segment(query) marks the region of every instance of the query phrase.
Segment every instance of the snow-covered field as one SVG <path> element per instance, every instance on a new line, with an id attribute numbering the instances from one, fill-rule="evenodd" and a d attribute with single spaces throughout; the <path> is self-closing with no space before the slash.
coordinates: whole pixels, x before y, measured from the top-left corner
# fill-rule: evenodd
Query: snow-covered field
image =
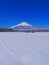
<path id="1" fill-rule="evenodd" d="M 42 34 L 42 32 L 40 33 L 22 33 L 18 32 L 20 33 L 14 32 L 0 32 L 0 65 L 49 65 L 49 33 L 44 32 L 46 33 L 43 32 Z"/>

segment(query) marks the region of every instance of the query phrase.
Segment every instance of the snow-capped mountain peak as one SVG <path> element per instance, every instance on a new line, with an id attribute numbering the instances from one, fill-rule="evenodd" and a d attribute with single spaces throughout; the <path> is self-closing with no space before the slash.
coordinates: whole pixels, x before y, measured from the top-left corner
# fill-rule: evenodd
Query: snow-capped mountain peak
<path id="1" fill-rule="evenodd" d="M 26 22 L 23 22 L 17 25 L 18 26 L 33 26 L 31 25 Z"/>
<path id="2" fill-rule="evenodd" d="M 18 26 L 33 26 L 31 25 L 26 22 L 23 22 L 21 23 L 11 27 L 12 28 L 14 28 Z"/>

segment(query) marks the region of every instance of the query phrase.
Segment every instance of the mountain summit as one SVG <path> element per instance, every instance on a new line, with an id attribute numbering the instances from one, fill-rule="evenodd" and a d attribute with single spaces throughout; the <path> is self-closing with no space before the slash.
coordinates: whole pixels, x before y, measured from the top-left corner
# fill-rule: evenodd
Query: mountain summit
<path id="1" fill-rule="evenodd" d="M 31 25 L 26 22 L 23 22 L 17 25 L 18 26 L 33 26 Z"/>

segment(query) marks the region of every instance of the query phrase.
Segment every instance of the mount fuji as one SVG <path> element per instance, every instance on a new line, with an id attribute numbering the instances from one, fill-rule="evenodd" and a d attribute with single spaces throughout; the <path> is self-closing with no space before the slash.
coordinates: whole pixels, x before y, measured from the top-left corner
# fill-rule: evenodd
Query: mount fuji
<path id="1" fill-rule="evenodd" d="M 43 28 L 39 28 L 30 24 L 27 23 L 27 22 L 23 22 L 21 23 L 8 28 L 0 28 L 0 32 L 49 32 L 49 29 Z"/>
<path id="2" fill-rule="evenodd" d="M 26 31 L 26 30 L 30 31 L 31 30 L 36 30 L 40 28 L 35 27 L 30 24 L 27 23 L 27 22 L 23 22 L 19 24 L 11 27 L 11 29 L 16 30 L 20 30 L 18 31 L 22 30 L 20 31 Z"/>

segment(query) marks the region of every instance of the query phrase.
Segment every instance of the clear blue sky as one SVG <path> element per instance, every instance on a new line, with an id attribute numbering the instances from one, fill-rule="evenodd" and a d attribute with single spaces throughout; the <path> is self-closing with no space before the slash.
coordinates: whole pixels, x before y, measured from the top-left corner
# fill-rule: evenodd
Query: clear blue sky
<path id="1" fill-rule="evenodd" d="M 25 21 L 35 26 L 47 28 L 49 28 L 49 0 L 0 0 L 0 27 L 9 27 L 17 24 L 23 22 L 21 21 Z"/>

